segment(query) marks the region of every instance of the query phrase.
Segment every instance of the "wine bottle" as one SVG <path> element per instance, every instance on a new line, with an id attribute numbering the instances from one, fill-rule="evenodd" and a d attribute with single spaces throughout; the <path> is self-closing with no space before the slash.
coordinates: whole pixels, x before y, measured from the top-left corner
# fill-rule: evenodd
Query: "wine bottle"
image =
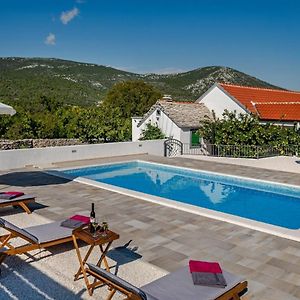
<path id="1" fill-rule="evenodd" d="M 95 216 L 94 203 L 92 203 L 92 208 L 90 214 L 90 223 L 92 223 L 90 224 L 94 223 L 95 219 Z M 90 232 L 93 233 L 95 229 L 94 228 L 92 225 L 90 227 Z"/>

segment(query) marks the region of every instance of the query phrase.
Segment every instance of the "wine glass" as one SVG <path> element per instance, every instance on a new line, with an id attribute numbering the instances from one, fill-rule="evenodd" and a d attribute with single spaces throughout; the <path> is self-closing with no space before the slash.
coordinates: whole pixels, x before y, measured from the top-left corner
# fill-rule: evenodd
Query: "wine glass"
<path id="1" fill-rule="evenodd" d="M 102 233 L 102 236 L 107 236 L 108 230 L 108 223 L 106 222 L 102 222 L 102 227 L 101 225 L 102 229 L 101 227 L 102 231 L 101 229 Z"/>
<path id="2" fill-rule="evenodd" d="M 93 233 L 93 237 L 96 237 L 97 235 L 97 229 L 99 225 L 98 219 L 97 218 L 93 218 L 92 223 L 91 221 L 91 225 L 92 225 L 94 229 Z"/>

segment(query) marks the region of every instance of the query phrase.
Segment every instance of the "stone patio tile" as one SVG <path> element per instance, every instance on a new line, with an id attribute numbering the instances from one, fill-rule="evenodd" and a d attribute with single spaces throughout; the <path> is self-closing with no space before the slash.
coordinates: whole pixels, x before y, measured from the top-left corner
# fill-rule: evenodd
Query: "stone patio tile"
<path id="1" fill-rule="evenodd" d="M 57 207 L 49 207 L 48 209 L 49 211 L 58 213 L 65 210 L 63 209 L 65 208 L 59 207 L 55 206 Z"/>
<path id="2" fill-rule="evenodd" d="M 300 299 L 300 287 L 297 287 L 293 293 L 294 296 L 298 299 Z"/>
<path id="3" fill-rule="evenodd" d="M 300 299 L 292 295 L 281 291 L 282 290 L 276 289 L 266 289 L 263 291 L 259 292 L 252 298 L 250 299 L 261 300 L 298 300 Z"/>
<path id="4" fill-rule="evenodd" d="M 172 241 L 168 243 L 163 246 L 169 249 L 177 251 L 178 250 L 181 248 L 181 244 L 174 241 Z"/>
<path id="5" fill-rule="evenodd" d="M 152 237 L 148 240 L 153 244 L 158 244 L 170 242 L 168 241 L 170 240 L 164 237 L 159 235 L 156 235 Z"/>
<path id="6" fill-rule="evenodd" d="M 243 258 L 240 260 L 236 262 L 239 264 L 239 265 L 247 267 L 255 270 L 262 266 L 261 262 L 258 261 L 250 258 Z M 265 266 L 266 265 L 263 265 L 263 269 Z"/>
<path id="7" fill-rule="evenodd" d="M 174 261 L 171 259 L 167 257 L 160 257 L 149 261 L 150 263 L 160 267 L 161 268 L 169 271 L 170 272 L 176 271 L 177 270 L 183 266 L 179 263 L 181 262 Z"/>
<path id="8" fill-rule="evenodd" d="M 209 253 L 214 255 L 216 257 L 223 258 L 230 250 L 229 251 L 226 249 L 221 248 L 217 246 L 212 246 L 210 247 L 204 248 L 203 251 L 205 251 Z"/>
<path id="9" fill-rule="evenodd" d="M 299 275 L 300 273 L 300 269 L 299 264 L 285 261 L 276 258 L 272 258 L 268 263 L 276 267 L 281 268 L 290 273 L 295 273 Z"/>
<path id="10" fill-rule="evenodd" d="M 185 224 L 181 226 L 181 229 L 184 230 L 191 231 L 195 231 L 199 230 L 199 227 L 197 225 L 191 224 Z"/>
<path id="11" fill-rule="evenodd" d="M 234 274 L 236 274 L 242 277 L 244 277 L 244 279 L 246 279 L 250 278 L 250 275 L 253 274 L 254 271 L 250 268 L 236 264 L 235 262 L 222 261 L 222 265 L 224 268 L 225 269 Z"/>
<path id="12" fill-rule="evenodd" d="M 300 257 L 300 249 L 292 246 L 287 247 L 285 250 L 284 248 L 284 252 L 286 252 L 286 253 Z"/>
<path id="13" fill-rule="evenodd" d="M 243 255 L 242 257 L 242 254 L 233 253 L 232 251 L 228 251 L 223 257 L 224 260 L 227 261 L 232 261 L 237 262 L 242 259 Z"/>
<path id="14" fill-rule="evenodd" d="M 150 227 L 149 224 L 136 220 L 129 220 L 131 221 L 126 221 L 128 222 L 124 223 L 138 229 L 146 229 Z"/>
<path id="15" fill-rule="evenodd" d="M 232 251 L 231 252 L 235 253 L 244 257 L 248 257 L 253 259 L 257 259 L 257 260 L 266 262 L 270 260 L 270 258 L 267 254 L 263 253 L 257 253 L 257 252 L 252 250 L 251 247 L 247 248 L 241 247 L 239 245 L 230 250 Z"/>
<path id="16" fill-rule="evenodd" d="M 292 273 L 290 273 L 288 274 L 281 279 L 284 280 L 284 281 L 294 283 L 292 284 L 299 286 L 300 288 L 300 275 L 298 274 Z"/>
<path id="17" fill-rule="evenodd" d="M 278 278 L 273 280 L 273 281 L 270 285 L 271 288 L 278 289 L 285 293 L 294 294 L 296 290 L 297 286 L 295 285 L 293 281 L 288 282 L 283 280 L 284 276 L 282 279 Z"/>
<path id="18" fill-rule="evenodd" d="M 249 295 L 249 299 L 252 299 L 251 294 L 254 295 L 265 290 L 266 289 L 266 285 L 262 284 L 262 283 L 255 280 L 248 280 L 247 278 L 248 283 Z"/>
<path id="19" fill-rule="evenodd" d="M 269 275 L 275 278 L 283 278 L 285 271 L 281 268 L 279 268 L 269 264 L 263 264 L 259 266 L 258 265 L 256 269 L 266 275 Z"/>

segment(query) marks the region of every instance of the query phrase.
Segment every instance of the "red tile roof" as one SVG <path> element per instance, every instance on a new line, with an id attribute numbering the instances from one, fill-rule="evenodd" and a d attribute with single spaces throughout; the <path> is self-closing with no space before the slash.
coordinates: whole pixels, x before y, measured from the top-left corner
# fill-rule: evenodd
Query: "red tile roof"
<path id="1" fill-rule="evenodd" d="M 270 103 L 259 103 L 255 104 L 260 119 L 265 120 L 273 120 L 294 121 L 300 121 L 300 102 L 293 102 L 287 103 L 289 102 L 276 103 L 272 102 Z"/>
<path id="2" fill-rule="evenodd" d="M 296 121 L 300 121 L 300 92 L 270 89 L 249 87 L 240 86 L 236 85 L 224 84 L 219 84 L 224 90 L 239 102 L 251 112 L 259 115 L 260 119 L 265 120 L 277 120 Z"/>

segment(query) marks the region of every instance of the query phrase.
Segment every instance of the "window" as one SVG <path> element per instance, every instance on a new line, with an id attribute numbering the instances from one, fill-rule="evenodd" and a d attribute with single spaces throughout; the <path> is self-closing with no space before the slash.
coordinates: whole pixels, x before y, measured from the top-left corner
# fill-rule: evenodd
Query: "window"
<path id="1" fill-rule="evenodd" d="M 191 130 L 191 146 L 199 146 L 200 144 L 201 138 L 199 133 L 198 130 Z"/>

